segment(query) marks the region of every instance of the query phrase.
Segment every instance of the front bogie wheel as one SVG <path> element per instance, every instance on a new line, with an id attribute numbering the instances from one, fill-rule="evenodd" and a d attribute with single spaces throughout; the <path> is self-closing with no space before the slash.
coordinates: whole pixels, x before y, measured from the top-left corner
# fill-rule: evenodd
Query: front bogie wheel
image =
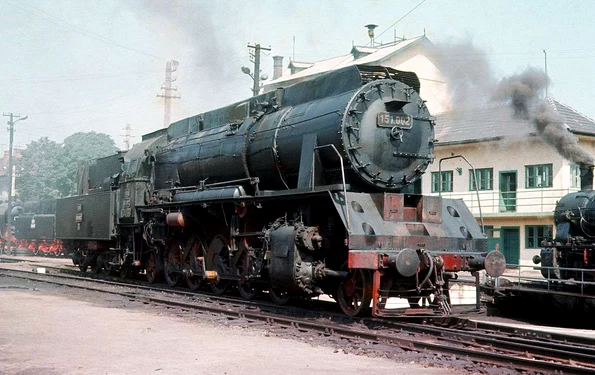
<path id="1" fill-rule="evenodd" d="M 272 301 L 276 304 L 281 305 L 285 305 L 289 301 L 290 297 L 289 293 L 283 289 L 281 288 L 275 288 L 271 287 L 269 290 L 269 295 Z"/>
<path id="2" fill-rule="evenodd" d="M 256 295 L 258 291 L 254 284 L 247 280 L 240 280 L 238 283 L 238 291 L 240 295 L 243 298 L 247 300 L 253 299 Z"/>
<path id="3" fill-rule="evenodd" d="M 340 307 L 345 314 L 351 316 L 363 316 L 368 314 L 370 310 L 370 306 L 372 299 L 372 278 L 369 270 L 363 269 L 350 269 L 348 278 L 339 285 L 337 293 L 337 301 Z"/>

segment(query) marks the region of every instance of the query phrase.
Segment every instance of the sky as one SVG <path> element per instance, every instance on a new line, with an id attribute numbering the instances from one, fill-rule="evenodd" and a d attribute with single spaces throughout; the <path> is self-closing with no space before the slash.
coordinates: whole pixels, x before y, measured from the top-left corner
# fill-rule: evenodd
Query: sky
<path id="1" fill-rule="evenodd" d="M 174 84 L 180 97 L 172 102 L 172 121 L 236 102 L 251 95 L 252 79 L 240 71 L 243 64 L 252 68 L 247 45 L 257 43 L 272 50 L 262 55 L 262 72 L 272 77 L 272 55 L 284 56 L 284 66 L 293 58 L 298 61 L 316 61 L 349 53 L 353 44 L 364 45 L 368 42 L 366 24 L 377 24 L 376 42 L 391 42 L 395 35 L 409 38 L 425 34 L 435 44 L 472 44 L 488 62 L 491 74 L 498 79 L 518 73 L 531 66 L 543 69 L 547 52 L 547 71 L 550 78 L 549 95 L 595 119 L 595 1 L 585 0 L 476 0 L 327 0 L 277 1 L 218 0 L 0 0 L 0 111 L 29 117 L 15 125 L 14 146 L 22 148 L 43 136 L 60 143 L 72 133 L 94 131 L 109 134 L 120 148 L 125 148 L 125 124 L 131 124 L 131 143 L 139 142 L 142 135 L 163 127 L 163 100 L 157 97 L 164 81 L 166 61 L 180 61 Z M 475 49 L 450 58 L 453 64 L 474 62 Z M 9 134 L 1 129 L 0 150 L 8 150 Z"/>

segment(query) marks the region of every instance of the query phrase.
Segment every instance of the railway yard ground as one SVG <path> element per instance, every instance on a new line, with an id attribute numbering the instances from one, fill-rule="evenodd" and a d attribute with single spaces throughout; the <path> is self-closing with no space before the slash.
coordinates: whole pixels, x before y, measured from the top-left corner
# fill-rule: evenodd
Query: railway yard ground
<path id="1" fill-rule="evenodd" d="M 234 319 L 224 315 L 199 313 L 182 305 L 164 305 L 130 297 L 126 294 L 109 294 L 0 274 L 0 374 L 175 374 L 260 374 L 264 373 L 301 374 L 360 374 L 372 371 L 379 374 L 513 374 L 522 372 L 513 366 L 502 366 L 478 362 L 464 356 L 412 348 L 408 350 L 363 339 L 353 341 L 338 335 L 313 333 L 297 325 L 283 328 L 242 315 Z M 495 322 L 507 327 L 583 337 L 595 347 L 595 330 L 540 327 L 499 317 L 487 317 L 485 313 L 471 315 L 470 320 Z M 0 269 L 30 270 L 47 267 L 72 268 L 70 259 L 54 258 L 0 256 Z M 547 369 L 537 369 L 521 373 L 548 373 Z M 122 286 L 108 286 L 115 290 Z"/>

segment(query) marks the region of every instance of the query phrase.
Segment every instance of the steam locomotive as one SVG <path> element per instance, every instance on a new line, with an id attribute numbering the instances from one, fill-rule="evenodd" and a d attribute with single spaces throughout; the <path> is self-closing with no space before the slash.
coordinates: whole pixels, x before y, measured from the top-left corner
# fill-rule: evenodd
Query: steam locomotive
<path id="1" fill-rule="evenodd" d="M 532 258 L 535 264 L 541 264 L 541 274 L 548 279 L 574 279 L 580 281 L 593 281 L 595 277 L 595 192 L 593 188 L 593 165 L 580 165 L 581 181 L 581 190 L 564 196 L 557 202 L 554 214 L 554 221 L 556 228 L 556 235 L 554 239 L 543 241 L 539 256 Z"/>
<path id="2" fill-rule="evenodd" d="M 7 224 L 8 204 L 6 203 L 0 204 L 0 253 L 5 252 L 9 254 L 17 253 L 39 255 L 48 255 L 59 256 L 63 254 L 65 250 L 62 245 L 61 241 L 55 237 L 55 223 L 56 217 L 55 212 L 56 200 L 45 200 L 46 201 L 13 202 L 11 212 L 11 216 L 12 224 L 10 229 Z M 11 246 L 7 245 L 7 230 L 12 230 Z"/>
<path id="3" fill-rule="evenodd" d="M 434 157 L 434 121 L 419 94 L 420 82 L 415 74 L 378 66 L 352 66 L 173 123 L 167 128 L 146 135 L 131 150 L 87 163 L 78 170 L 76 195 L 56 200 L 56 236 L 73 254 L 73 261 L 83 272 L 91 268 L 98 272 L 143 272 L 151 283 L 163 277 L 170 286 L 184 281 L 194 291 L 206 282 L 217 295 L 233 287 L 247 300 L 263 289 L 280 305 L 292 298 L 310 298 L 324 293 L 332 296 L 347 315 L 387 315 L 386 301 L 390 297 L 408 298 L 412 306 L 423 296 L 440 312 L 449 313 L 448 285 L 458 271 L 485 271 L 496 278 L 504 271 L 505 261 L 501 253 L 487 251 L 487 239 L 463 201 L 404 192 L 408 186 L 419 180 Z"/>

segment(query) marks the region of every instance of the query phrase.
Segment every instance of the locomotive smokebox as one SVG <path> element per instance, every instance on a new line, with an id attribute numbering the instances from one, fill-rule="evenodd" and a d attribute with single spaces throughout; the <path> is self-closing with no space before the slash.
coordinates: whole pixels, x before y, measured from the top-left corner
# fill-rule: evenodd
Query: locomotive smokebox
<path id="1" fill-rule="evenodd" d="M 580 164 L 581 189 L 582 191 L 593 190 L 593 171 L 594 165 Z"/>

